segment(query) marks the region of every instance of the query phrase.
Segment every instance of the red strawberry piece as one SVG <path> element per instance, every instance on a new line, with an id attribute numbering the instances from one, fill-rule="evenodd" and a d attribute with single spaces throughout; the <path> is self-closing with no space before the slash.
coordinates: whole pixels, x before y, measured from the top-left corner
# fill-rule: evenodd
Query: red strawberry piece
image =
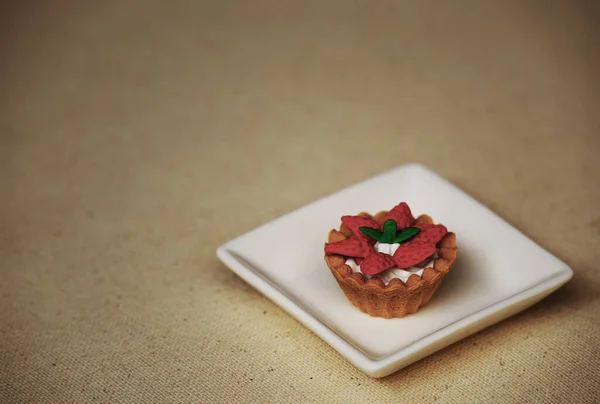
<path id="1" fill-rule="evenodd" d="M 420 228 L 421 230 L 410 242 L 426 242 L 434 245 L 438 243 L 447 233 L 447 229 L 444 225 L 438 224 L 419 224 L 414 227 Z"/>
<path id="2" fill-rule="evenodd" d="M 373 252 L 366 257 L 360 266 L 361 272 L 366 275 L 374 275 L 393 267 L 395 263 L 393 259 L 390 255 L 373 251 Z"/>
<path id="3" fill-rule="evenodd" d="M 398 230 L 408 227 L 410 227 L 414 224 L 415 220 L 408 205 L 404 202 L 402 202 L 396 206 L 392 209 L 384 216 L 383 223 L 390 219 L 392 219 L 396 222 Z"/>
<path id="4" fill-rule="evenodd" d="M 349 257 L 364 257 L 368 256 L 373 249 L 366 239 L 353 238 L 349 238 L 335 243 L 330 243 L 325 246 L 325 252 L 328 253 L 338 254 Z"/>
<path id="5" fill-rule="evenodd" d="M 367 239 L 372 240 L 370 238 L 360 231 L 360 227 L 369 227 L 375 229 L 380 230 L 380 226 L 372 219 L 360 216 L 343 216 L 341 219 L 344 224 L 348 227 L 357 238 Z"/>
<path id="6" fill-rule="evenodd" d="M 403 269 L 409 268 L 421 262 L 431 255 L 435 253 L 436 249 L 435 245 L 427 242 L 416 242 L 412 241 L 401 245 L 392 257 L 397 267 Z"/>

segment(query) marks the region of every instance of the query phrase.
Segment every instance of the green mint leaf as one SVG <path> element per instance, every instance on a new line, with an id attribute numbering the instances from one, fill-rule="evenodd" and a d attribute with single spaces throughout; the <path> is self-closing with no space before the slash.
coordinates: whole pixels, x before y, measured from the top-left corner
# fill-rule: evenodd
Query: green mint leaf
<path id="1" fill-rule="evenodd" d="M 389 219 L 384 223 L 383 228 L 383 243 L 391 244 L 394 243 L 394 242 L 396 235 L 397 226 L 396 222 L 392 219 Z"/>
<path id="2" fill-rule="evenodd" d="M 359 228 L 360 231 L 364 234 L 376 240 L 377 241 L 382 242 L 384 235 L 383 233 L 376 229 L 364 226 Z"/>
<path id="3" fill-rule="evenodd" d="M 419 228 L 413 227 L 408 227 L 410 228 L 405 228 L 400 231 L 396 236 L 394 240 L 394 243 L 403 243 L 411 239 L 415 236 L 421 231 Z"/>

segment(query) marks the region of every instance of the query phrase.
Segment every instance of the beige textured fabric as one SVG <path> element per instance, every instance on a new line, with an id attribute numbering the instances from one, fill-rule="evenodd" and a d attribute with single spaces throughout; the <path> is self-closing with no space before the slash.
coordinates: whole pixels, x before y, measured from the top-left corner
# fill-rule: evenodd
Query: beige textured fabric
<path id="1" fill-rule="evenodd" d="M 0 9 L 0 370 L 0 403 L 169 402 L 587 402 L 597 400 L 600 393 L 600 68 L 600 8 L 592 1 L 416 1 L 412 2 L 302 1 L 152 2 L 2 2 Z M 368 379 L 322 341 L 234 275 L 215 258 L 216 246 L 257 226 L 345 186 L 408 161 L 420 161 L 450 179 L 574 268 L 575 278 L 564 288 L 534 307 L 381 380 Z"/>

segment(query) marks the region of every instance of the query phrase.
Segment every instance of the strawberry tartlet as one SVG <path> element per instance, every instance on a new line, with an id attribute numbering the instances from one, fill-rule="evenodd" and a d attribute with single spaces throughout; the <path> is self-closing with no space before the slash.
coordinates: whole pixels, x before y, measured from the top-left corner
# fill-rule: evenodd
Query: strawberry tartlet
<path id="1" fill-rule="evenodd" d="M 440 284 L 453 265 L 457 255 L 456 236 L 441 224 L 434 224 L 430 216 L 424 215 L 414 218 L 408 205 L 403 201 L 390 211 L 382 211 L 373 216 L 367 213 L 361 213 L 356 216 L 342 216 L 340 230 L 330 230 L 325 248 L 325 260 L 333 275 L 349 301 L 362 311 L 372 316 L 388 318 L 401 317 L 414 313 L 429 301 Z"/>

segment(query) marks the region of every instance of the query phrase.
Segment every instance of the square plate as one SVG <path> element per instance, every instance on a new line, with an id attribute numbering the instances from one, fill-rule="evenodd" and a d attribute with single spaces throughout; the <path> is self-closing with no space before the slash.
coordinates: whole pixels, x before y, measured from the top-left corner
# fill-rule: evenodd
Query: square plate
<path id="1" fill-rule="evenodd" d="M 372 377 L 383 377 L 469 335 L 527 308 L 560 287 L 572 277 L 572 269 L 481 204 L 447 181 L 420 164 L 408 164 L 356 184 L 285 215 L 220 246 L 216 254 L 228 267 L 328 343 L 357 367 Z M 457 235 L 458 257 L 452 269 L 429 303 L 415 314 L 399 319 L 373 318 L 354 307 L 345 297 L 324 261 L 323 247 L 330 229 L 339 227 L 341 216 L 365 211 L 373 213 L 390 208 L 405 200 L 416 215 L 427 213 Z"/>

